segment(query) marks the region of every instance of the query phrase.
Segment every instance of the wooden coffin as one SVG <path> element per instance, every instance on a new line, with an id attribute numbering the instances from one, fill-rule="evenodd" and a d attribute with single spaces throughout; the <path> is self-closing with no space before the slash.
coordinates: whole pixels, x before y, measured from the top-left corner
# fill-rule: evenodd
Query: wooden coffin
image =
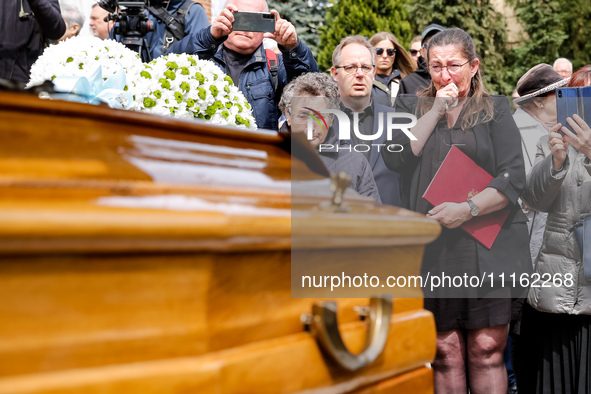
<path id="1" fill-rule="evenodd" d="M 329 201 L 330 192 L 291 198 L 291 181 L 321 181 L 325 178 L 310 169 L 315 166 L 290 155 L 286 139 L 274 132 L 251 132 L 75 103 L 46 100 L 17 93 L 0 93 L 0 393 L 281 393 L 304 392 L 335 393 L 432 393 L 432 373 L 428 366 L 435 353 L 435 329 L 432 315 L 422 308 L 421 293 L 382 288 L 379 293 L 395 296 L 387 339 L 369 365 L 349 371 L 320 343 L 316 310 L 336 300 L 338 333 L 353 358 L 363 350 L 374 314 L 367 315 L 368 298 L 333 298 L 321 292 L 308 298 L 291 298 L 292 252 L 307 261 L 339 261 L 345 263 L 364 255 L 391 265 L 391 273 L 418 274 L 424 244 L 437 237 L 439 225 L 415 213 L 391 207 L 377 207 L 369 199 L 349 195 L 347 213 L 318 208 Z"/>

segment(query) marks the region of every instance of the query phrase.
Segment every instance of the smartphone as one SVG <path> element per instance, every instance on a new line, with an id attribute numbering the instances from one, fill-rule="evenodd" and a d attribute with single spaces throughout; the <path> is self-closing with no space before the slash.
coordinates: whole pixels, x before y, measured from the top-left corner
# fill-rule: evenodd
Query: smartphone
<path id="1" fill-rule="evenodd" d="M 573 131 L 571 126 L 567 123 L 566 118 L 568 117 L 572 117 L 573 114 L 579 113 L 578 106 L 577 92 L 578 88 L 558 88 L 556 91 L 556 101 L 557 119 L 557 123 L 561 123 L 562 125 Z M 564 134 L 561 129 L 558 133 Z"/>
<path id="2" fill-rule="evenodd" d="M 235 31 L 260 32 L 269 32 L 273 33 L 275 30 L 275 15 L 267 12 L 257 12 L 237 11 L 233 13 L 234 17 L 234 22 L 232 28 Z"/>
<path id="3" fill-rule="evenodd" d="M 582 117 L 587 124 L 591 126 L 591 86 L 587 86 L 585 87 L 581 87 L 579 91 L 580 92 L 579 97 L 581 104 L 579 105 L 579 109 L 582 110 Z"/>

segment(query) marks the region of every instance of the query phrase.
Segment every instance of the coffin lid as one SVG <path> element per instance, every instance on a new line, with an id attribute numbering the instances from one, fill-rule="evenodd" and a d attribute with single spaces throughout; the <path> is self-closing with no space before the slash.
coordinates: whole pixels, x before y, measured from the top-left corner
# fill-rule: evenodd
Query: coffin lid
<path id="1" fill-rule="evenodd" d="M 198 120 L 188 121 L 84 104 L 42 99 L 27 94 L 0 92 L 0 189 L 0 253 L 62 252 L 67 251 L 93 252 L 176 250 L 246 250 L 411 244 L 424 244 L 434 239 L 439 233 L 439 225 L 414 212 L 387 206 L 376 206 L 372 200 L 352 193 L 346 195 L 347 213 L 320 208 L 330 200 L 329 182 L 317 155 L 310 150 L 300 158 L 290 156 L 290 144 L 303 142 L 273 131 L 250 131 L 218 126 Z M 292 181 L 305 182 L 315 185 L 307 195 L 291 196 Z"/>

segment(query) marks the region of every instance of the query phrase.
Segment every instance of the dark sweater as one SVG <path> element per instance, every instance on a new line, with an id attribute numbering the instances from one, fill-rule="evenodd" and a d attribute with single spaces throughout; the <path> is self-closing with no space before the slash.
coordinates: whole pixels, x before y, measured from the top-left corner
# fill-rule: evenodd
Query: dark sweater
<path id="1" fill-rule="evenodd" d="M 417 92 L 429 86 L 431 82 L 431 77 L 428 70 L 427 65 L 425 61 L 422 57 L 419 57 L 417 70 L 403 78 L 400 83 L 400 89 L 398 95 L 405 94 L 409 94 L 416 95 Z"/>

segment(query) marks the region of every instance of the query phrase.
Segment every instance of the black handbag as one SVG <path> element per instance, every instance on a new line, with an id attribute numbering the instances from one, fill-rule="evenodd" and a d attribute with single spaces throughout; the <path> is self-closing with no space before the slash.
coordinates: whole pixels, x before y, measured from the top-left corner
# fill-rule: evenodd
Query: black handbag
<path id="1" fill-rule="evenodd" d="M 573 231 L 577 242 L 579 247 L 581 258 L 583 265 L 584 275 L 587 282 L 591 284 L 591 216 L 587 216 L 586 218 L 576 223 L 573 227 Z"/>

